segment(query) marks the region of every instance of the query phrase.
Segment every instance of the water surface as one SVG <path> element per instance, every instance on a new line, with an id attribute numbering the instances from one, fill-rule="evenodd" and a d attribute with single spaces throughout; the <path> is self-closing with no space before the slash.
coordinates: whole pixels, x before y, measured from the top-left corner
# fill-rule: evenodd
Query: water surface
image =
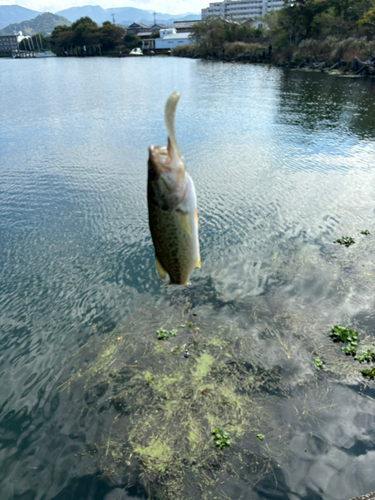
<path id="1" fill-rule="evenodd" d="M 373 80 L 329 77 L 321 74 L 293 72 L 265 66 L 224 64 L 181 59 L 179 58 L 104 59 L 1 60 L 0 209 L 0 483 L 2 500 L 71 499 L 115 499 L 129 496 L 147 497 L 143 483 L 112 482 L 100 469 L 78 464 L 88 443 L 99 442 L 115 418 L 112 411 L 94 420 L 90 413 L 80 414 L 84 401 L 63 396 L 60 386 L 79 366 L 72 355 L 90 339 L 96 342 L 98 353 L 117 324 L 133 320 L 145 303 L 169 312 L 184 302 L 185 314 L 205 332 L 229 326 L 228 341 L 239 335 L 254 349 L 252 364 L 281 376 L 282 391 L 269 397 L 269 426 L 256 428 L 267 436 L 265 444 L 237 439 L 237 445 L 267 455 L 272 467 L 260 478 L 249 467 L 230 476 L 224 474 L 215 487 L 199 493 L 204 498 L 259 499 L 268 498 L 343 500 L 375 490 L 373 468 L 375 437 L 375 387 L 327 336 L 332 325 L 340 323 L 356 327 L 371 345 L 374 339 L 375 84 Z M 167 96 L 177 89 L 181 95 L 176 118 L 177 140 L 197 189 L 202 268 L 193 272 L 189 291 L 163 289 L 155 271 L 153 248 L 147 225 L 146 184 L 147 145 L 166 145 L 163 111 Z M 157 319 L 139 318 L 139 327 L 154 340 Z M 332 243 L 341 236 L 353 236 L 357 243 L 348 249 Z M 313 361 L 318 354 L 327 364 L 322 373 L 314 370 Z M 239 448 L 232 448 L 225 459 L 234 461 Z M 180 498 L 191 498 L 185 489 Z M 373 235 L 360 235 L 367 228 Z"/>

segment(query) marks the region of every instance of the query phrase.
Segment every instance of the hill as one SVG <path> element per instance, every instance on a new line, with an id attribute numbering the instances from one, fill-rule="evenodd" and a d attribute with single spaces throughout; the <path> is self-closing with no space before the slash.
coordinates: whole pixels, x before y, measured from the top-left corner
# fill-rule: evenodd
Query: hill
<path id="1" fill-rule="evenodd" d="M 39 32 L 45 32 L 50 33 L 55 27 L 59 25 L 63 25 L 70 26 L 72 23 L 64 17 L 60 16 L 50 13 L 44 13 L 39 15 L 34 19 L 29 20 L 18 23 L 12 24 L 0 30 L 0 35 L 8 35 L 20 31 L 25 35 L 33 35 Z"/>
<path id="2" fill-rule="evenodd" d="M 20 23 L 24 21 L 29 20 L 36 17 L 40 12 L 25 8 L 18 5 L 0 5 L 0 30 L 11 24 L 16 23 Z"/>
<path id="3" fill-rule="evenodd" d="M 56 12 L 55 16 L 63 16 L 65 20 L 63 24 L 66 24 L 66 20 L 72 23 L 82 17 L 88 16 L 99 25 L 106 21 L 112 21 L 112 14 L 115 14 L 115 23 L 121 25 L 129 25 L 135 22 L 141 22 L 145 24 L 153 24 L 154 20 L 153 11 L 144 10 L 131 7 L 120 7 L 104 9 L 98 5 L 95 6 L 88 5 L 80 7 L 73 7 Z M 15 28 L 14 26 L 31 19 L 33 21 L 40 12 L 24 8 L 18 5 L 0 6 L 0 30 L 6 27 L 8 29 L 12 24 L 12 30 L 20 29 L 24 32 L 24 28 Z M 156 13 L 156 22 L 170 25 L 176 20 L 197 20 L 201 18 L 200 14 L 189 13 L 176 15 Z"/>
<path id="4" fill-rule="evenodd" d="M 74 7 L 56 12 L 56 14 L 64 16 L 72 22 L 76 21 L 78 18 L 87 16 L 89 17 L 98 24 L 102 24 L 105 21 L 112 21 L 112 14 L 114 14 L 116 24 L 125 25 L 129 25 L 135 22 L 141 22 L 145 24 L 153 24 L 154 20 L 154 12 L 131 7 L 120 7 L 104 9 L 99 6 L 83 6 L 81 7 Z M 176 20 L 184 20 L 188 19 L 193 20 L 202 18 L 200 14 L 189 14 L 173 15 L 160 13 L 156 13 L 156 23 L 171 24 Z"/>

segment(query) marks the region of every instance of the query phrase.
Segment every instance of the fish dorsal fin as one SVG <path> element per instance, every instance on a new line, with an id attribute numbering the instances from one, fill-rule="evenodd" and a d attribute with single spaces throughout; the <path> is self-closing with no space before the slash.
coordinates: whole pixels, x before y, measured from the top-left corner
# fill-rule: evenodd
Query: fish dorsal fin
<path id="1" fill-rule="evenodd" d="M 156 255 L 155 257 L 155 263 L 157 272 L 159 276 L 162 280 L 165 280 L 167 273 L 160 263 Z"/>
<path id="2" fill-rule="evenodd" d="M 176 93 L 171 94 L 167 101 L 165 108 L 165 123 L 168 135 L 168 155 L 171 159 L 175 157 L 179 157 L 180 155 L 175 135 L 175 130 L 174 126 L 175 116 L 176 107 L 179 99 L 179 92 L 174 92 Z"/>

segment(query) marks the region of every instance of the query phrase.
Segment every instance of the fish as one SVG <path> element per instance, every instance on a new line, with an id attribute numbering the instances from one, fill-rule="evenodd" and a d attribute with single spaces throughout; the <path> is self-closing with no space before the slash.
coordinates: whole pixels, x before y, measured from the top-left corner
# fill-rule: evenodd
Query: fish
<path id="1" fill-rule="evenodd" d="M 165 280 L 168 274 L 170 280 L 169 285 L 187 285 L 190 275 L 194 269 L 201 267 L 198 232 L 197 198 L 193 181 L 187 172 L 176 141 L 174 123 L 176 109 L 180 94 L 176 92 L 169 96 L 165 108 L 165 124 L 168 136 L 168 146 L 149 146 L 147 193 L 148 206 L 149 226 L 155 251 L 155 262 L 157 273 L 161 279 Z"/>

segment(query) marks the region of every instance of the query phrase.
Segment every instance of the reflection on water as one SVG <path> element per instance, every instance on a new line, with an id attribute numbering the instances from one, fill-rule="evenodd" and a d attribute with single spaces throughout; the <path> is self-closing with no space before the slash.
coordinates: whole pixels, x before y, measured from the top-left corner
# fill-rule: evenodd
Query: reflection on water
<path id="1" fill-rule="evenodd" d="M 274 68 L 162 58 L 96 60 L 1 61 L 4 82 L 1 95 L 0 226 L 0 480 L 3 499 L 48 499 L 85 498 L 113 500 L 144 494 L 146 484 L 137 476 L 140 464 L 134 461 L 135 475 L 112 476 L 99 465 L 114 416 L 124 414 L 104 403 L 113 392 L 113 384 L 92 398 L 77 390 L 69 395 L 58 387 L 81 366 L 83 373 L 102 352 L 115 326 L 132 321 L 147 301 L 149 310 L 176 311 L 181 302 L 199 327 L 204 341 L 193 346 L 187 367 L 192 368 L 204 349 L 226 364 L 210 341 L 215 332 L 228 327 L 225 342 L 240 336 L 249 347 L 240 359 L 263 373 L 271 373 L 278 390 L 250 385 L 245 391 L 263 396 L 265 419 L 254 422 L 254 427 L 267 436 L 265 443 L 254 442 L 251 432 L 235 437 L 235 444 L 225 456 L 225 473 L 218 470 L 199 494 L 204 498 L 271 498 L 341 500 L 375 490 L 372 466 L 375 433 L 374 381 L 365 386 L 354 360 L 346 358 L 326 334 L 335 323 L 354 325 L 370 345 L 374 340 L 374 236 L 359 235 L 364 228 L 375 234 L 374 213 L 375 94 L 372 80 L 333 78 L 324 75 L 284 71 Z M 163 112 L 166 97 L 176 89 L 182 93 L 175 125 L 180 147 L 198 191 L 202 269 L 194 272 L 189 290 L 161 289 L 154 267 L 153 249 L 147 225 L 146 182 L 147 145 L 165 143 Z M 256 475 L 251 463 L 235 468 L 236 458 L 245 452 L 268 457 L 270 467 L 262 477 Z M 144 344 L 152 351 L 158 316 L 138 318 Z M 192 465 L 181 466 L 185 498 L 198 496 L 191 480 Z M 348 249 L 332 244 L 340 236 L 353 236 L 357 243 Z M 154 354 L 149 366 L 157 374 L 157 361 L 171 359 L 165 351 Z M 324 371 L 317 372 L 311 363 L 316 355 L 325 361 Z M 123 356 L 137 361 L 133 345 Z M 72 355 L 89 340 L 90 350 L 84 346 L 79 357 Z M 235 357 L 241 354 L 232 346 Z"/>

